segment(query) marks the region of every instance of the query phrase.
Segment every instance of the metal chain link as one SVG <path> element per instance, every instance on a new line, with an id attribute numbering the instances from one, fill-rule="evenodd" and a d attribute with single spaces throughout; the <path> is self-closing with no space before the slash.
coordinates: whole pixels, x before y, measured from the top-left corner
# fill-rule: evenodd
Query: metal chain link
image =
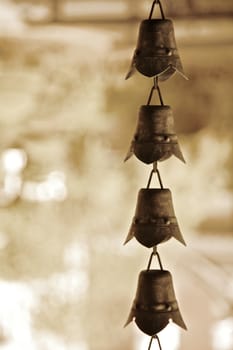
<path id="1" fill-rule="evenodd" d="M 153 340 L 156 339 L 158 343 L 159 349 L 162 350 L 161 344 L 159 339 L 158 335 L 155 335 L 151 337 L 149 344 L 148 350 L 150 350 L 152 345 Z"/>
<path id="2" fill-rule="evenodd" d="M 152 19 L 152 17 L 154 10 L 155 5 L 158 4 L 160 9 L 161 17 L 164 21 L 165 17 L 161 2 L 159 1 L 161 0 L 156 0 L 154 1 L 153 1 L 149 16 L 148 20 L 149 19 Z"/>
<path id="3" fill-rule="evenodd" d="M 158 84 L 158 78 L 157 76 L 153 78 L 154 82 L 153 86 L 152 87 L 148 98 L 147 105 L 150 105 L 153 94 L 156 89 L 159 97 L 160 103 L 163 107 L 164 105 L 161 92 Z"/>

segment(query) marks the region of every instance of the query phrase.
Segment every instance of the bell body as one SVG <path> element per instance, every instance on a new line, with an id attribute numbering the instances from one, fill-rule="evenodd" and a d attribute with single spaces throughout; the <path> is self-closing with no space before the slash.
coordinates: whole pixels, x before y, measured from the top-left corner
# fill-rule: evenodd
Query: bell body
<path id="1" fill-rule="evenodd" d="M 128 153 L 129 157 L 127 159 L 134 153 L 138 159 L 147 164 L 157 161 L 163 161 L 174 155 L 183 162 L 185 161 L 178 143 L 178 139 L 174 129 L 174 120 L 172 110 L 170 106 L 150 105 L 142 105 L 139 112 L 138 122 L 134 138 L 131 144 L 130 152 Z"/>
<path id="2" fill-rule="evenodd" d="M 182 64 L 178 52 L 174 32 L 173 24 L 171 20 L 167 19 L 148 19 L 141 22 L 137 44 L 133 59 L 131 68 L 135 67 L 140 73 L 148 77 L 158 76 L 160 80 L 166 80 L 177 71 L 183 75 L 184 75 Z M 132 68 L 127 77 L 128 79 L 131 75 Z"/>
<path id="3" fill-rule="evenodd" d="M 173 237 L 185 245 L 185 242 L 179 228 L 175 215 L 172 200 L 171 191 L 168 189 L 158 189 L 144 188 L 139 191 L 137 202 L 136 212 L 127 237 L 125 243 L 125 244 L 134 237 L 143 245 L 150 248 L 166 241 Z"/>
<path id="4" fill-rule="evenodd" d="M 186 326 L 183 320 L 177 303 L 173 286 L 172 277 L 170 272 L 165 270 L 142 270 L 139 276 L 136 296 L 127 321 L 126 326 L 134 319 L 141 331 L 151 336 L 156 334 L 166 327 L 170 319 L 172 321 L 184 329 L 186 329 Z"/>

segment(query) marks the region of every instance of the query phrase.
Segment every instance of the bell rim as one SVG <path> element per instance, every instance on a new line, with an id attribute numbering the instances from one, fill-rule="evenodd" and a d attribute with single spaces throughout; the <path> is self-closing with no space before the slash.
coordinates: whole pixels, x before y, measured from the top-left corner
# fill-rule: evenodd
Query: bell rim
<path id="1" fill-rule="evenodd" d="M 159 18 L 152 18 L 150 19 L 145 19 L 141 21 L 141 25 L 143 24 L 150 23 L 154 24 L 155 23 L 163 23 L 166 24 L 164 23 L 168 24 L 166 23 L 172 24 L 173 27 L 173 23 L 172 19 L 166 18 L 165 19 Z"/>
<path id="2" fill-rule="evenodd" d="M 166 323 L 169 324 L 170 322 L 174 323 L 180 327 L 185 330 L 187 330 L 187 327 L 184 321 L 180 311 L 179 306 L 178 309 L 174 311 L 161 312 L 149 311 L 141 311 L 141 310 L 137 312 L 136 313 L 134 309 L 132 309 L 132 318 L 139 328 L 141 329 L 138 325 L 139 321 L 145 317 L 150 316 L 150 319 L 154 317 L 155 319 L 159 316 L 164 318 L 164 322 L 162 323 Z"/>
<path id="3" fill-rule="evenodd" d="M 144 104 L 146 105 L 141 105 L 139 109 L 153 109 L 164 110 L 168 110 L 166 109 L 172 110 L 171 106 L 169 105 L 153 105 L 149 104 L 151 105 Z"/>
<path id="4" fill-rule="evenodd" d="M 156 272 L 156 273 L 168 275 L 172 277 L 171 272 L 168 270 L 164 269 L 160 270 L 162 269 L 143 269 L 145 270 L 141 270 L 139 275 L 144 274 L 148 274 L 148 275 L 152 274 Z"/>
<path id="5" fill-rule="evenodd" d="M 154 192 L 158 192 L 169 193 L 171 194 L 171 190 L 168 188 L 150 188 L 144 187 L 140 189 L 139 192 L 140 193 L 144 193 L 149 192 L 147 193 L 152 192 L 150 193 Z"/>

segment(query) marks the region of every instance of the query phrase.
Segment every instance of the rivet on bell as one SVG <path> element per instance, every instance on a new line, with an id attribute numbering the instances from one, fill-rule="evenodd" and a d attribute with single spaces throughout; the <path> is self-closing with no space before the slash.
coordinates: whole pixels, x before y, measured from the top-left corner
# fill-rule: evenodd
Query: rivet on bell
<path id="1" fill-rule="evenodd" d="M 164 221 L 165 221 L 165 225 L 170 225 L 171 223 L 169 219 L 165 218 Z"/>

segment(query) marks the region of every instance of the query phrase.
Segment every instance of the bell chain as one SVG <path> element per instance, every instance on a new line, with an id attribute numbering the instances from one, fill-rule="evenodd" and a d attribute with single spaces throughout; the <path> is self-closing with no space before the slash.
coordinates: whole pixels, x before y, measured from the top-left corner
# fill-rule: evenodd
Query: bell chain
<path id="1" fill-rule="evenodd" d="M 153 250 L 149 258 L 147 269 L 140 272 L 138 282 L 137 291 L 125 326 L 134 320 L 141 331 L 151 336 L 148 349 L 151 350 L 153 340 L 157 340 L 159 349 L 163 350 L 157 334 L 166 327 L 171 320 L 182 328 L 187 329 L 179 309 L 175 294 L 171 273 L 163 268 L 162 262 L 156 246 L 165 242 L 173 237 L 181 243 L 186 245 L 177 221 L 173 205 L 171 192 L 168 188 L 164 188 L 160 173 L 158 169 L 158 162 L 166 160 L 173 155 L 185 163 L 174 128 L 174 120 L 171 107 L 164 104 L 158 81 L 165 81 L 177 73 L 186 78 L 176 44 L 175 35 L 172 21 L 165 18 L 163 8 L 160 0 L 155 0 L 152 4 L 148 19 L 141 21 L 137 44 L 126 79 L 130 78 L 136 70 L 144 76 L 153 78 L 153 85 L 150 91 L 147 104 L 140 107 L 137 127 L 129 150 L 124 161 L 129 159 L 133 154 L 141 161 L 147 164 L 152 164 L 153 167 L 149 175 L 147 186 L 139 190 L 135 213 L 125 244 L 135 237 L 140 244 Z M 152 178 L 156 173 L 160 188 L 150 188 Z M 156 90 L 161 105 L 151 105 L 153 95 Z M 157 19 L 152 18 L 156 6 L 160 9 L 161 18 Z M 159 269 L 150 269 L 154 257 L 158 259 Z"/>

